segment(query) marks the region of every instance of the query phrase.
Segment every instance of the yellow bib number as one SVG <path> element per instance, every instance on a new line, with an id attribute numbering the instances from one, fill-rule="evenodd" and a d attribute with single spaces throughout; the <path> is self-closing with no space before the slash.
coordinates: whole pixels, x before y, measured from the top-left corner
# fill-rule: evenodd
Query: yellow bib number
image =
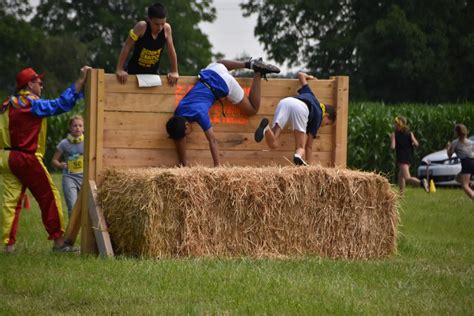
<path id="1" fill-rule="evenodd" d="M 74 174 L 83 173 L 83 155 L 81 155 L 76 158 L 77 159 L 68 160 L 67 162 L 68 172 Z"/>

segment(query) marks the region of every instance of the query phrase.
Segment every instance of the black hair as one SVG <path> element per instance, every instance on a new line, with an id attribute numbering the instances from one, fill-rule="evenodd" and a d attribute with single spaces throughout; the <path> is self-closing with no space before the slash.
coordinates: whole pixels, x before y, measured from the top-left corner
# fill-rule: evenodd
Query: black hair
<path id="1" fill-rule="evenodd" d="M 325 105 L 325 109 L 327 114 L 328 114 L 328 118 L 334 123 L 336 118 L 336 110 L 334 106 L 332 105 Z"/>
<path id="2" fill-rule="evenodd" d="M 167 12 L 167 11 L 163 4 L 159 3 L 154 3 L 148 7 L 148 16 L 150 19 L 153 18 L 157 18 L 161 19 L 166 18 Z"/>
<path id="3" fill-rule="evenodd" d="M 168 121 L 166 125 L 166 129 L 170 137 L 171 138 L 177 140 L 181 139 L 185 137 L 186 125 L 187 120 L 183 117 L 179 116 L 172 116 Z"/>

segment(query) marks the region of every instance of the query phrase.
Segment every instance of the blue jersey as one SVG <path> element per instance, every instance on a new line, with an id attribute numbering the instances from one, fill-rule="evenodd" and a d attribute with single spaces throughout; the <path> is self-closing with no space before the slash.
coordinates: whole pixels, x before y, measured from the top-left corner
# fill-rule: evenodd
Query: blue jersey
<path id="1" fill-rule="evenodd" d="M 180 102 L 173 115 L 184 117 L 190 122 L 196 121 L 205 132 L 212 127 L 209 115 L 209 110 L 217 99 L 214 94 L 203 82 L 199 81 L 194 86 L 185 96 Z M 204 81 L 208 85 L 213 88 L 218 97 L 226 97 L 229 93 L 229 89 L 223 78 L 213 70 L 206 69 L 199 72 L 199 78 Z"/>
<path id="2" fill-rule="evenodd" d="M 309 116 L 308 120 L 306 134 L 312 134 L 314 138 L 322 123 L 322 111 L 320 103 L 308 85 L 307 84 L 298 90 L 298 95 L 294 97 L 304 102 L 308 106 L 309 112 Z"/>

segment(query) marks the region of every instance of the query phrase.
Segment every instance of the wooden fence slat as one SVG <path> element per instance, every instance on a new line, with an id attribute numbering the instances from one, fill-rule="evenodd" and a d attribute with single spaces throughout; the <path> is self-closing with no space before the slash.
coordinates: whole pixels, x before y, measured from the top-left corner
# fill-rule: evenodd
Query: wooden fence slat
<path id="1" fill-rule="evenodd" d="M 166 132 L 166 122 L 170 119 L 170 114 L 158 113 L 149 113 L 117 112 L 105 112 L 104 125 L 104 130 L 117 130 L 140 131 L 149 131 Z M 211 121 L 215 132 L 241 132 L 254 133 L 255 129 L 259 126 L 261 119 L 265 117 L 272 120 L 272 116 L 258 115 L 242 118 L 242 122 L 238 120 L 241 118 L 235 118 L 235 121 L 231 121 L 231 117 L 223 117 L 218 113 L 219 116 L 211 116 Z M 318 130 L 318 134 L 324 134 L 333 133 L 332 126 L 323 126 Z M 193 123 L 193 134 L 202 131 L 197 123 Z M 289 129 L 285 129 L 284 133 L 290 133 Z"/>
<path id="2" fill-rule="evenodd" d="M 114 74 L 105 74 L 105 91 L 109 92 L 116 92 L 128 94 L 142 93 L 146 94 L 183 95 L 194 85 L 197 80 L 196 77 L 182 76 L 179 80 L 178 84 L 173 87 L 171 87 L 166 84 L 167 80 L 164 76 L 160 76 L 164 85 L 156 87 L 140 88 L 139 89 L 136 77 L 135 75 L 129 75 L 126 84 L 120 84 Z M 263 98 L 268 97 L 285 97 L 295 95 L 300 86 L 299 80 L 293 79 L 272 79 L 268 81 L 262 81 L 261 86 L 261 95 Z M 309 81 L 308 83 L 315 93 L 316 95 L 319 89 L 323 89 L 334 90 L 335 84 L 334 79 L 330 79 L 326 80 L 319 80 Z M 237 80 L 245 90 L 251 86 L 252 78 L 237 78 Z"/>
<path id="3" fill-rule="evenodd" d="M 129 168 L 148 167 L 170 167 L 175 166 L 178 162 L 176 151 L 172 149 L 163 149 L 159 151 L 150 149 L 134 149 L 112 148 L 104 148 L 104 161 L 108 162 L 107 166 L 112 167 L 125 167 Z M 267 150 L 263 151 L 227 151 L 223 150 L 219 152 L 223 164 L 234 165 L 259 166 L 279 164 L 280 165 L 290 165 L 288 161 L 291 161 L 294 151 L 280 151 L 276 152 Z M 190 150 L 187 152 L 188 160 L 191 165 L 201 164 L 207 166 L 213 166 L 210 150 Z M 319 163 L 324 166 L 330 166 L 332 159 L 332 152 L 315 152 L 313 155 L 313 163 Z"/>
<path id="4" fill-rule="evenodd" d="M 172 139 L 169 138 L 167 133 L 152 131 L 136 131 L 132 132 L 123 130 L 104 130 L 104 148 L 131 148 L 154 149 L 158 150 L 163 149 L 174 149 L 175 145 Z M 263 150 L 268 149 L 265 140 L 258 144 L 254 140 L 254 133 L 244 133 L 214 132 L 218 143 L 219 150 L 228 150 L 232 151 L 249 150 Z M 209 144 L 204 133 L 197 132 L 190 135 L 187 141 L 187 147 L 189 150 L 196 149 L 200 149 L 204 150 L 209 148 Z M 333 148 L 333 138 L 331 134 L 322 134 L 314 140 L 313 147 L 313 151 L 331 151 Z M 295 145 L 293 133 L 282 133 L 279 140 L 280 144 L 274 151 L 290 151 L 294 149 Z"/>
<path id="5" fill-rule="evenodd" d="M 107 95 L 104 106 L 104 111 L 133 112 L 148 112 L 173 113 L 179 101 L 184 96 L 168 95 L 154 95 L 150 98 L 150 94 L 143 93 L 125 94 L 127 93 L 108 92 Z M 260 115 L 273 115 L 278 104 L 282 97 L 263 97 L 261 101 L 259 112 Z M 314 91 L 320 101 L 326 104 L 331 104 L 334 99 L 334 89 L 326 89 L 322 90 Z M 236 106 L 226 99 L 224 97 L 223 101 L 226 113 L 233 110 Z M 211 110 L 221 112 L 221 104 L 217 101 Z M 296 95 L 296 90 L 294 93 L 287 96 Z"/>

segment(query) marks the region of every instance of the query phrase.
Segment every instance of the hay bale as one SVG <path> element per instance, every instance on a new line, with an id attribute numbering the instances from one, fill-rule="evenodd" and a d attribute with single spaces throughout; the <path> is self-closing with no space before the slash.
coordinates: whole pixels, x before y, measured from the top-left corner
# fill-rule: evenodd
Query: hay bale
<path id="1" fill-rule="evenodd" d="M 111 237 L 117 252 L 122 254 L 151 257 L 198 256 L 230 256 L 275 257 L 299 255 L 316 255 L 338 258 L 364 259 L 385 257 L 396 252 L 398 216 L 396 195 L 385 178 L 378 174 L 316 166 L 304 167 L 226 167 L 214 168 L 200 167 L 163 169 L 159 168 L 107 170 L 99 191 L 99 199 L 108 224 Z"/>

